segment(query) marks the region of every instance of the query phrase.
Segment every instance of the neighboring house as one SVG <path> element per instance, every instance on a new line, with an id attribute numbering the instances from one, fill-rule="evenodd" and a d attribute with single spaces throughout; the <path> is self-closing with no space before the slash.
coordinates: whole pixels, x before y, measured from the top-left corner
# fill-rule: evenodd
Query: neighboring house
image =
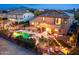
<path id="1" fill-rule="evenodd" d="M 2 10 L 0 10 L 0 18 L 3 18 L 1 19 L 6 20 L 7 18 L 7 13 L 9 12 Z"/>
<path id="2" fill-rule="evenodd" d="M 68 22 L 68 30 L 70 27 L 73 23 L 75 21 L 74 14 L 66 12 L 65 12 L 69 17 L 67 24 Z"/>
<path id="3" fill-rule="evenodd" d="M 8 20 L 18 22 L 25 22 L 31 20 L 33 17 L 34 19 L 34 14 L 30 12 L 22 11 L 12 11 L 8 13 Z"/>
<path id="4" fill-rule="evenodd" d="M 2 18 L 6 18 L 11 21 L 18 22 L 25 22 L 31 20 L 33 17 L 34 19 L 34 14 L 26 10 L 10 10 L 12 11 L 8 11 L 7 13 L 0 12 L 0 17 Z"/>
<path id="5" fill-rule="evenodd" d="M 45 13 L 41 15 L 36 17 L 36 18 L 31 21 L 30 20 L 30 25 L 38 27 L 43 27 L 47 29 L 45 30 L 48 30 L 48 27 L 50 28 L 49 31 L 52 31 L 52 28 L 56 29 L 54 28 L 58 29 L 61 34 L 63 34 L 67 32 L 67 28 L 68 26 L 67 25 L 71 22 L 67 22 L 69 21 L 69 16 L 65 13 L 63 11 L 59 11 L 53 10 L 54 11 L 50 11 L 46 13 L 45 11 Z M 41 26 L 40 25 L 41 23 Z M 43 25 L 42 26 L 42 24 L 43 24 Z M 46 24 L 46 25 L 45 26 L 45 24 Z M 48 26 L 47 25 L 48 23 Z M 47 26 L 47 27 L 46 27 L 46 26 Z"/>

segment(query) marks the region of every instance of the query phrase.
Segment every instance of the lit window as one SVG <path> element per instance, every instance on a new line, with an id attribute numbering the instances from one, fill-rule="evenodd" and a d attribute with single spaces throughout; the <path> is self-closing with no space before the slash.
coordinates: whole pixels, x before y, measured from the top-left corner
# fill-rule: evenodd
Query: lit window
<path id="1" fill-rule="evenodd" d="M 16 21 L 16 19 L 11 19 L 11 18 L 8 20 L 12 21 Z"/>
<path id="2" fill-rule="evenodd" d="M 64 18 L 64 23 L 67 24 L 67 20 L 65 19 Z"/>
<path id="3" fill-rule="evenodd" d="M 60 18 L 56 18 L 55 21 L 56 26 L 57 25 L 61 25 L 62 21 L 62 19 Z"/>
<path id="4" fill-rule="evenodd" d="M 43 22 L 45 19 L 45 17 L 43 17 Z"/>
<path id="5" fill-rule="evenodd" d="M 65 24 L 67 24 L 67 21 L 64 21 Z"/>

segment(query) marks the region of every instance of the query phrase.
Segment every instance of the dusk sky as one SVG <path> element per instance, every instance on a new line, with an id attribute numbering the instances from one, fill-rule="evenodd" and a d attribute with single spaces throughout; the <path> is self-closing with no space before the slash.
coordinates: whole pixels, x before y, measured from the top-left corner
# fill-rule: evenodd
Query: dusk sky
<path id="1" fill-rule="evenodd" d="M 79 4 L 0 4 L 0 9 L 6 9 L 10 8 L 23 6 L 28 7 L 39 9 L 68 9 L 79 8 Z"/>

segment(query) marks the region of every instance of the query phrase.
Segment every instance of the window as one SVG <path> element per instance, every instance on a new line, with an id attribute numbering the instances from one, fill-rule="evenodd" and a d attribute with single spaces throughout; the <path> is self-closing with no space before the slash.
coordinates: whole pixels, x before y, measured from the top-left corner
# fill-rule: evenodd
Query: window
<path id="1" fill-rule="evenodd" d="M 62 19 L 60 18 L 55 18 L 55 24 L 57 25 L 61 25 L 62 21 Z"/>
<path id="2" fill-rule="evenodd" d="M 24 17 L 25 19 L 25 16 Z"/>
<path id="3" fill-rule="evenodd" d="M 67 24 L 67 20 L 65 19 L 64 18 L 64 23 Z"/>
<path id="4" fill-rule="evenodd" d="M 28 17 L 29 17 L 29 16 L 28 15 Z"/>
<path id="5" fill-rule="evenodd" d="M 45 19 L 45 17 L 43 17 L 43 22 Z"/>

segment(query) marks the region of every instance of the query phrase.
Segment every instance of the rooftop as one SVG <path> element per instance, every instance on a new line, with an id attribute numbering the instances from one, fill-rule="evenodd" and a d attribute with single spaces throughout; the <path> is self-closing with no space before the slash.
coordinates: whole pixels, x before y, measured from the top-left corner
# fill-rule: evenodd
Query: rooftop
<path id="1" fill-rule="evenodd" d="M 39 16 L 44 16 L 57 17 L 63 17 L 68 18 L 69 16 L 63 11 L 54 10 L 50 11 L 46 11 L 42 14 Z"/>
<path id="2" fill-rule="evenodd" d="M 0 10 L 0 14 L 4 14 L 2 13 L 9 14 L 14 14 L 18 15 L 19 13 L 19 15 L 23 14 L 27 12 L 29 13 L 29 11 L 27 10 Z"/>

